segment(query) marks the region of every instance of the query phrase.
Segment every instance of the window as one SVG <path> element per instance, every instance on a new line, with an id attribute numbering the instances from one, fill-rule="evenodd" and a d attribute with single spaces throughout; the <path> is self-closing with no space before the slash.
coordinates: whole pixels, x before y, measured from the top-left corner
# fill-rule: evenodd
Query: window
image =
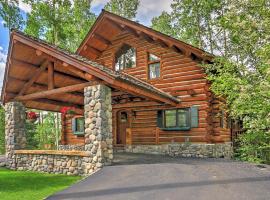
<path id="1" fill-rule="evenodd" d="M 177 110 L 166 110 L 165 113 L 165 127 L 176 127 L 176 114 Z"/>
<path id="2" fill-rule="evenodd" d="M 149 73 L 148 75 L 149 79 L 153 79 L 161 77 L 160 76 L 160 58 L 150 53 L 148 55 L 148 73 Z"/>
<path id="3" fill-rule="evenodd" d="M 115 56 L 115 70 L 118 71 L 126 69 L 135 67 L 136 65 L 136 52 L 135 48 L 132 47 L 126 44 L 124 44 L 118 51 Z"/>
<path id="4" fill-rule="evenodd" d="M 121 118 L 120 116 L 121 119 L 121 122 L 127 122 L 128 117 L 126 112 L 122 112 L 121 114 Z"/>
<path id="5" fill-rule="evenodd" d="M 165 128 L 182 128 L 189 127 L 189 121 L 188 123 L 189 115 L 189 109 L 178 109 L 176 110 L 165 110 Z"/>
<path id="6" fill-rule="evenodd" d="M 84 117 L 76 117 L 72 119 L 72 130 L 73 134 L 79 135 L 83 135 L 84 133 L 85 128 L 84 125 Z"/>
<path id="7" fill-rule="evenodd" d="M 157 122 L 158 127 L 164 130 L 188 130 L 191 128 L 198 127 L 198 108 L 197 106 L 193 106 L 190 108 L 177 109 L 167 110 L 160 110 L 158 111 Z"/>

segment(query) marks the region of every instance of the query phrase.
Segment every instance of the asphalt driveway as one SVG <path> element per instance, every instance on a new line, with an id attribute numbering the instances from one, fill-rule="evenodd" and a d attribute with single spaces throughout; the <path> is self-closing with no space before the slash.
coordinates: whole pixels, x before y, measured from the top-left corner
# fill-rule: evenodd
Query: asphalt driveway
<path id="1" fill-rule="evenodd" d="M 106 167 L 89 177 L 65 190 L 55 194 L 47 199 L 50 200 L 91 199 L 98 200 L 153 200 L 215 200 L 270 200 L 270 167 L 260 166 L 221 159 L 202 159 L 170 158 L 162 156 L 135 154 L 117 154 L 115 157 L 115 162 L 113 166 Z"/>

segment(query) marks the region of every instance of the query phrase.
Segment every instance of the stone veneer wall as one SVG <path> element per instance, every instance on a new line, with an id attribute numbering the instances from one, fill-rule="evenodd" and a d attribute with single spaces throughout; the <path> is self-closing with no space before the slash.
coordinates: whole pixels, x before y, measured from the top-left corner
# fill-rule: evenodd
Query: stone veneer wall
<path id="1" fill-rule="evenodd" d="M 231 158 L 233 154 L 233 148 L 231 143 L 208 144 L 207 144 L 185 143 L 171 143 L 173 144 L 155 145 L 126 145 L 125 149 L 123 150 L 126 152 L 136 153 L 157 154 L 167 155 L 175 157 L 175 156 L 184 157 L 189 157 L 210 158 Z"/>
<path id="2" fill-rule="evenodd" d="M 16 168 L 14 150 L 19 149 L 23 149 L 26 147 L 25 126 L 25 108 L 23 104 L 19 102 L 9 102 L 11 103 L 6 103 L 5 108 L 5 136 L 6 158 L 6 163 L 7 167 L 11 169 L 15 169 Z"/>
<path id="3" fill-rule="evenodd" d="M 35 154 L 16 154 L 16 162 L 15 162 L 17 171 L 18 170 L 26 170 L 43 172 L 59 174 L 76 175 L 85 175 L 89 174 L 85 167 L 85 162 L 84 164 L 83 159 L 84 157 L 73 155 L 52 155 L 48 154 L 43 155 Z"/>
<path id="4" fill-rule="evenodd" d="M 112 117 L 111 94 L 111 89 L 104 85 L 96 85 L 94 86 L 90 86 L 84 89 L 84 104 L 85 126 L 85 152 L 89 153 L 90 157 L 85 157 L 84 160 L 86 164 L 86 168 L 90 173 L 105 165 L 111 165 L 113 157 L 112 128 Z"/>
<path id="5" fill-rule="evenodd" d="M 69 150 L 73 150 L 84 151 L 84 147 L 85 149 L 84 145 L 59 145 L 58 148 L 58 150 L 64 150 L 68 151 Z"/>
<path id="6" fill-rule="evenodd" d="M 37 171 L 53 173 L 59 173 L 71 175 L 86 175 L 94 172 L 105 165 L 111 165 L 113 157 L 112 132 L 112 117 L 111 94 L 111 89 L 104 85 L 96 85 L 94 86 L 90 86 L 84 89 L 84 93 L 85 97 L 84 101 L 85 105 L 85 143 L 84 147 L 76 145 L 60 146 L 60 149 L 65 150 L 73 150 L 73 151 L 58 151 L 53 153 L 47 152 L 40 153 L 37 151 L 24 151 L 22 152 L 14 150 L 24 149 L 26 143 L 25 132 L 25 109 L 22 103 L 16 102 L 6 103 L 6 147 L 7 167 L 12 169 Z M 84 150 L 83 151 L 73 152 L 75 150 Z"/>

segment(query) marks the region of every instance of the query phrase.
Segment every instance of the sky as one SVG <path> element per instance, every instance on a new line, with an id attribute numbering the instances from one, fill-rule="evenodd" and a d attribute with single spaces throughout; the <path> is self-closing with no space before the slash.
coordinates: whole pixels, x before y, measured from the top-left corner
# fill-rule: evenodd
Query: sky
<path id="1" fill-rule="evenodd" d="M 151 19 L 156 16 L 160 15 L 162 11 L 165 11 L 170 12 L 171 8 L 169 7 L 173 0 L 140 0 L 140 5 L 137 12 L 136 21 L 147 26 L 151 26 Z M 4 73 L 5 68 L 9 42 L 9 37 L 8 30 L 4 27 L 4 23 L 1 17 L 0 18 L 0 90 L 2 87 L 2 85 Z M 99 14 L 104 6 L 109 0 L 93 0 L 91 10 L 97 15 Z M 25 20 L 26 18 L 27 13 L 31 12 L 31 7 L 30 7 L 26 4 L 23 3 L 22 0 L 19 0 L 20 3 L 19 6 L 22 16 L 23 16 Z"/>

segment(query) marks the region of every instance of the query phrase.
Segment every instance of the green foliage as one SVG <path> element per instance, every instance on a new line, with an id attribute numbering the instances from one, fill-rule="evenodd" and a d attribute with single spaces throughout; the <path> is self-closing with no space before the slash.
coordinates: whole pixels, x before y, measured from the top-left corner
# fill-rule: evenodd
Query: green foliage
<path id="1" fill-rule="evenodd" d="M 41 38 L 64 49 L 74 52 L 78 47 L 81 42 L 94 22 L 96 18 L 94 14 L 90 12 L 91 1 L 87 0 L 77 0 L 73 1 L 69 0 L 47 0 L 43 1 L 33 0 L 25 0 L 25 2 L 32 6 L 32 11 L 27 15 L 27 19 L 25 31 L 28 34 L 36 37 Z"/>
<path id="2" fill-rule="evenodd" d="M 35 123 L 29 122 L 31 121 L 26 120 L 25 129 L 26 127 L 26 138 L 27 144 L 26 148 L 29 149 L 38 149 L 38 143 L 39 143 L 36 137 L 37 129 L 37 124 Z"/>
<path id="3" fill-rule="evenodd" d="M 37 142 L 38 140 L 38 147 L 39 149 L 43 149 L 47 146 L 45 145 L 57 146 L 57 141 L 59 140 L 60 130 L 56 123 L 60 123 L 61 122 L 57 120 L 57 115 L 56 117 L 55 113 L 49 112 L 46 114 L 41 116 L 41 122 L 37 124 L 36 131 L 36 135 L 35 133 L 34 138 Z"/>
<path id="4" fill-rule="evenodd" d="M 120 16 L 124 17 L 128 19 L 134 19 L 136 16 L 138 7 L 140 3 L 140 1 L 138 0 L 111 0 L 105 5 L 104 9 L 108 11 L 116 14 Z"/>
<path id="5" fill-rule="evenodd" d="M 201 48 L 212 53 L 220 54 L 220 57 L 216 57 L 213 64 L 205 66 L 206 73 L 208 74 L 208 78 L 212 83 L 211 90 L 218 96 L 226 98 L 227 110 L 232 118 L 242 120 L 245 132 L 239 139 L 240 146 L 236 154 L 243 160 L 262 162 L 269 162 L 270 142 L 269 138 L 270 132 L 270 45 L 270 5 L 269 1 L 261 0 L 248 0 L 244 1 L 238 0 L 174 0 L 171 5 L 172 13 L 164 13 L 152 20 L 152 28 L 158 30 Z"/>
<path id="6" fill-rule="evenodd" d="M 229 11 L 224 14 L 224 18 L 219 20 L 222 22 L 230 40 L 231 46 L 227 49 L 231 49 L 233 53 L 230 57 L 232 59 L 224 58 L 217 58 L 214 65 L 207 66 L 206 70 L 209 75 L 208 77 L 212 84 L 212 89 L 217 95 L 226 97 L 228 109 L 233 118 L 242 120 L 245 132 L 239 139 L 239 148 L 236 155 L 243 160 L 258 162 L 270 162 L 270 71 L 270 54 L 268 41 L 270 37 L 270 5 L 260 0 L 250 0 L 240 3 L 241 10 L 238 4 L 232 4 Z"/>
<path id="7" fill-rule="evenodd" d="M 44 199 L 50 195 L 58 191 L 62 190 L 71 185 L 75 183 L 82 178 L 78 176 L 71 176 L 61 175 L 49 174 L 34 172 L 17 171 L 0 168 L 0 195 L 2 200 L 14 200 L 18 199 L 29 200 L 37 200 Z"/>
<path id="8" fill-rule="evenodd" d="M 3 20 L 4 22 L 3 26 L 9 29 L 9 32 L 12 28 L 21 29 L 23 26 L 24 22 L 19 10 L 18 5 L 18 0 L 0 0 L 0 16 Z"/>
<path id="9" fill-rule="evenodd" d="M 175 29 L 173 28 L 171 23 L 172 19 L 172 16 L 168 13 L 164 11 L 163 11 L 161 15 L 152 19 L 152 24 L 151 28 L 152 28 L 158 31 L 168 35 L 170 36 L 174 36 L 175 38 L 176 34 Z"/>
<path id="10" fill-rule="evenodd" d="M 5 112 L 3 107 L 2 106 L 1 104 L 0 106 L 0 154 L 3 154 L 5 151 Z"/>

